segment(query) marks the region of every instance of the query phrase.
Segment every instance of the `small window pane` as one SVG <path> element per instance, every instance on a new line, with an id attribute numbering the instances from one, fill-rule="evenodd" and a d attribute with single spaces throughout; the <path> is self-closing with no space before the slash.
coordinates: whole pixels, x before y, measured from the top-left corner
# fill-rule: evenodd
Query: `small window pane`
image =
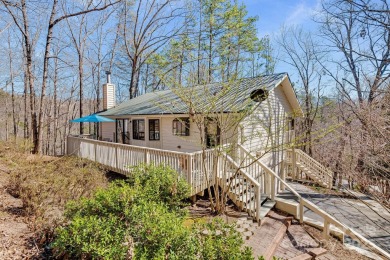
<path id="1" fill-rule="evenodd" d="M 173 135 L 184 136 L 189 136 L 190 134 L 190 123 L 189 118 L 177 118 L 173 120 L 173 124 L 172 131 Z"/>
<path id="2" fill-rule="evenodd" d="M 149 122 L 149 140 L 160 140 L 160 132 L 159 119 L 150 119 Z"/>
<path id="3" fill-rule="evenodd" d="M 133 139 L 138 140 L 145 140 L 145 120 L 143 119 L 136 119 L 138 120 L 133 120 L 132 127 L 133 125 Z"/>

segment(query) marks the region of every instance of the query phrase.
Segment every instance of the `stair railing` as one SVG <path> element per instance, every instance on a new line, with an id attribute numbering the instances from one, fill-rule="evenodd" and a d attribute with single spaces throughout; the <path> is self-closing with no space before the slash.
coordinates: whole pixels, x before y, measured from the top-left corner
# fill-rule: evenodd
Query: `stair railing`
<path id="1" fill-rule="evenodd" d="M 290 162 L 291 164 L 291 158 L 293 158 L 293 152 L 295 152 L 295 154 L 296 162 L 301 164 L 301 165 L 309 170 L 310 170 L 312 175 L 318 178 L 324 183 L 326 184 L 327 188 L 332 188 L 333 172 L 326 167 L 301 150 L 299 149 L 294 149 L 294 151 L 291 150 L 287 150 L 287 158 Z M 310 174 L 308 174 L 309 176 L 310 178 Z M 291 166 L 294 167 L 294 165 Z"/>
<path id="2" fill-rule="evenodd" d="M 323 235 L 325 239 L 329 238 L 330 234 L 330 226 L 332 225 L 340 230 L 344 234 L 359 242 L 368 248 L 375 253 L 379 254 L 381 256 L 385 257 L 385 259 L 390 259 L 390 254 L 378 246 L 361 235 L 361 234 L 342 223 L 310 201 L 304 198 L 284 180 L 278 176 L 275 172 L 270 169 L 263 163 L 246 149 L 246 148 L 239 144 L 242 150 L 245 151 L 246 155 L 251 158 L 264 169 L 267 175 L 272 175 L 272 186 L 276 188 L 277 184 L 276 181 L 282 183 L 286 189 L 296 196 L 299 203 L 298 217 L 301 224 L 305 223 L 304 222 L 304 218 L 305 208 L 307 208 L 318 215 L 321 216 L 324 222 L 323 225 Z"/>
<path id="3" fill-rule="evenodd" d="M 222 154 L 224 160 L 218 160 L 221 162 L 226 161 L 218 167 L 225 167 L 222 170 L 222 177 L 223 183 L 222 187 L 228 192 L 230 191 L 231 193 L 236 194 L 237 198 L 230 198 L 239 204 L 242 204 L 239 208 L 243 209 L 245 203 L 245 207 L 249 215 L 255 219 L 259 224 L 260 222 L 261 194 L 261 185 L 251 176 L 236 162 L 227 154 Z M 233 176 L 226 176 L 227 169 L 232 169 L 235 171 Z M 238 180 L 241 178 L 241 186 L 231 185 L 235 179 Z M 254 196 L 249 192 L 250 190 L 254 190 Z M 254 203 L 247 203 L 252 201 Z"/>

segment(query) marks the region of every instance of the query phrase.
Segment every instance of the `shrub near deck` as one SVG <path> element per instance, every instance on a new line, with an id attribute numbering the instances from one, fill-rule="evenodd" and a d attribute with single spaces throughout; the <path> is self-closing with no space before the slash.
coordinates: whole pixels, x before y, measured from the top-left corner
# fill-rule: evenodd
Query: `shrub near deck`
<path id="1" fill-rule="evenodd" d="M 187 229 L 183 224 L 187 215 L 183 208 L 183 199 L 188 195 L 188 185 L 178 177 L 176 172 L 166 167 L 149 165 L 151 166 L 141 166 L 134 169 L 132 179 L 128 182 L 121 181 L 112 184 L 106 189 L 101 189 L 90 199 L 84 199 L 68 204 L 66 215 L 70 223 L 57 231 L 57 238 L 53 244 L 57 254 L 62 256 L 92 259 L 184 259 L 253 259 L 251 251 L 247 249 L 241 249 L 243 241 L 234 228 L 221 222 L 215 222 L 196 225 Z"/>

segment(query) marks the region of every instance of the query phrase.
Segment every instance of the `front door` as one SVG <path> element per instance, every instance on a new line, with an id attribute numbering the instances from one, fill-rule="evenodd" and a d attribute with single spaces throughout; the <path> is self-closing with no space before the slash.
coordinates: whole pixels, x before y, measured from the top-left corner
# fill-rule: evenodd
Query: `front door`
<path id="1" fill-rule="evenodd" d="M 208 148 L 212 148 L 220 144 L 220 135 L 221 130 L 216 119 L 210 118 L 206 118 L 205 123 L 205 135 L 206 147 Z"/>
<path id="2" fill-rule="evenodd" d="M 116 119 L 116 142 L 119 143 L 128 144 L 130 143 L 129 128 L 129 119 Z"/>

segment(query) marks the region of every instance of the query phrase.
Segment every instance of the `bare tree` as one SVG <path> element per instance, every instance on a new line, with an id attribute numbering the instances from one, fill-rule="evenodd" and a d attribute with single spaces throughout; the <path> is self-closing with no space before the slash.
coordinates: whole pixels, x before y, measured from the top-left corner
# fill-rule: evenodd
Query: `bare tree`
<path id="1" fill-rule="evenodd" d="M 122 30 L 124 49 L 125 54 L 130 61 L 131 70 L 129 92 L 130 98 L 135 98 L 138 94 L 138 82 L 140 69 L 150 57 L 173 37 L 177 35 L 182 29 L 185 24 L 179 25 L 178 20 L 183 14 L 184 10 L 180 7 L 180 3 L 175 0 L 152 0 L 154 1 L 139 0 L 133 7 L 128 2 L 124 1 L 123 12 L 121 20 L 123 25 Z"/>
<path id="2" fill-rule="evenodd" d="M 59 0 L 53 0 L 50 13 L 49 19 L 47 23 L 47 27 L 45 45 L 43 58 L 42 79 L 42 84 L 40 90 L 40 99 L 38 111 L 36 111 L 36 99 L 35 92 L 36 92 L 34 83 L 35 77 L 32 66 L 33 66 L 33 41 L 30 35 L 29 10 L 25 0 L 21 0 L 17 2 L 13 2 L 5 0 L 1 0 L 1 2 L 6 9 L 8 13 L 12 18 L 15 24 L 23 35 L 25 48 L 26 60 L 26 68 L 27 80 L 29 84 L 30 104 L 30 110 L 32 123 L 33 139 L 33 147 L 32 152 L 37 153 L 41 152 L 43 136 L 44 112 L 44 105 L 48 80 L 48 67 L 50 56 L 51 46 L 53 38 L 53 32 L 56 25 L 68 18 L 84 14 L 103 10 L 120 2 L 120 0 L 114 1 L 109 0 L 97 2 L 91 1 L 91 4 L 87 6 L 80 11 L 76 11 L 72 13 L 67 13 L 68 8 L 64 8 L 64 13 L 60 15 L 58 8 Z"/>
<path id="3" fill-rule="evenodd" d="M 316 118 L 319 107 L 321 93 L 323 89 L 322 82 L 322 69 L 319 62 L 322 58 L 319 52 L 316 48 L 317 43 L 314 41 L 309 33 L 305 33 L 301 28 L 283 28 L 277 42 L 283 54 L 281 60 L 292 67 L 293 71 L 297 73 L 299 79 L 298 86 L 295 87 L 301 95 L 303 104 L 304 116 L 302 124 L 302 132 L 304 133 L 303 144 L 303 148 L 309 155 L 313 155 L 312 146 L 312 130 L 314 121 Z"/>

